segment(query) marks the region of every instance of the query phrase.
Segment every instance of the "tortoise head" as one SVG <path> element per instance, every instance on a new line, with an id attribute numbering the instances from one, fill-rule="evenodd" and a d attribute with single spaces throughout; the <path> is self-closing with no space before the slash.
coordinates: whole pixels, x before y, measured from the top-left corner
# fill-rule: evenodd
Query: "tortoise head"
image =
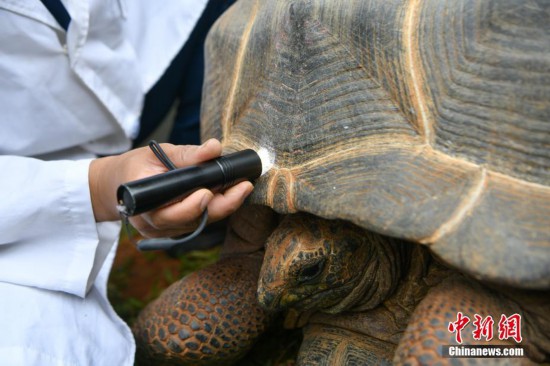
<path id="1" fill-rule="evenodd" d="M 261 305 L 268 310 L 282 310 L 290 307 L 299 310 L 320 310 L 331 313 L 335 313 L 352 308 L 361 303 L 361 309 L 373 308 L 387 298 L 394 289 L 402 270 L 403 246 L 395 243 L 390 239 L 370 232 L 344 221 L 321 219 L 311 215 L 302 213 L 287 216 L 269 238 L 266 244 L 266 251 L 258 285 L 258 298 Z"/>

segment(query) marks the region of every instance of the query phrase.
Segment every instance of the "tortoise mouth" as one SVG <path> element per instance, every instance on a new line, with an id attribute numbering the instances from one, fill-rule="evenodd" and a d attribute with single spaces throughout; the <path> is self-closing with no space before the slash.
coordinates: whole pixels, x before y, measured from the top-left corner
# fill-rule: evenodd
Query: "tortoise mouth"
<path id="1" fill-rule="evenodd" d="M 331 308 L 347 295 L 353 287 L 353 282 L 347 282 L 339 286 L 329 288 L 314 293 L 293 303 L 285 304 L 285 307 L 291 307 L 298 310 L 321 310 Z M 326 295 L 330 293 L 330 297 Z"/>
<path id="2" fill-rule="evenodd" d="M 265 309 L 271 311 L 279 311 L 291 308 L 298 310 L 320 310 L 325 311 L 333 308 L 339 304 L 351 294 L 356 286 L 360 283 L 363 276 L 359 274 L 350 278 L 345 281 L 322 290 L 310 284 L 308 289 L 302 286 L 294 287 L 278 286 L 274 287 L 263 283 L 258 290 L 258 299 L 261 306 Z"/>

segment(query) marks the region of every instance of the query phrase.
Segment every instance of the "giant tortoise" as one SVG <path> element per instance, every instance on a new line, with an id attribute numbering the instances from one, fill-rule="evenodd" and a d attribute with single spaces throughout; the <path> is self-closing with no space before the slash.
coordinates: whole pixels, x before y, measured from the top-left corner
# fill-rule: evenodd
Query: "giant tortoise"
<path id="1" fill-rule="evenodd" d="M 268 239 L 258 286 L 259 301 L 268 310 L 291 310 L 286 323 L 304 326 L 304 340 L 298 358 L 298 365 L 366 365 L 391 364 L 392 360 L 397 364 L 435 364 L 445 353 L 443 346 L 477 346 L 506 347 L 529 357 L 504 360 L 506 364 L 527 364 L 550 360 L 550 320 L 548 292 L 516 289 L 505 286 L 485 285 L 442 265 L 430 255 L 425 247 L 374 233 L 345 222 L 323 219 L 308 214 L 300 213 L 285 217 Z M 511 330 L 511 323 L 516 321 L 516 327 Z M 455 359 L 453 364 L 461 364 Z M 485 360 L 484 364 L 493 364 Z"/>
<path id="2" fill-rule="evenodd" d="M 268 241 L 269 259 L 284 252 L 290 243 L 303 240 L 313 248 L 325 239 L 339 245 L 339 232 L 347 232 L 351 238 L 363 235 L 367 247 L 373 240 L 387 252 L 400 253 L 386 276 L 387 288 L 370 307 L 359 304 L 366 323 L 376 323 L 369 330 L 371 338 L 399 344 L 395 362 L 418 358 L 415 349 L 433 347 L 442 332 L 454 336 L 451 323 L 459 314 L 494 309 L 495 322 L 510 308 L 522 315 L 535 361 L 548 360 L 550 327 L 545 310 L 550 303 L 550 0 L 342 0 L 278 1 L 240 0 L 221 17 L 210 32 L 206 44 L 206 77 L 203 89 L 202 138 L 219 137 L 227 152 L 248 148 L 270 150 L 274 167 L 257 181 L 249 203 L 267 206 L 282 215 L 305 212 L 316 219 L 286 216 L 278 226 L 270 213 L 253 209 L 234 218 L 222 263 L 175 284 L 143 313 L 136 327 L 136 338 L 143 352 L 160 357 L 218 363 L 237 359 L 270 322 L 271 314 L 260 309 L 254 295 L 264 241 Z M 306 336 L 319 324 L 329 324 L 326 335 L 336 327 L 353 333 L 353 306 L 338 305 L 328 290 L 313 302 L 304 291 L 281 302 L 281 292 L 266 292 L 266 285 L 276 276 L 280 281 L 268 288 L 278 291 L 297 275 L 278 278 L 266 259 L 260 282 L 260 301 L 269 310 L 308 304 L 320 312 L 303 318 L 307 324 L 305 346 L 322 351 L 327 343 L 316 344 Z M 409 298 L 409 308 L 392 335 L 388 322 L 397 299 Z M 329 267 L 319 267 L 307 261 L 304 269 L 320 287 L 319 278 L 329 273 Z M 415 295 L 407 297 L 408 274 L 424 283 Z M 430 329 L 430 313 L 435 310 L 444 314 L 436 325 Z M 349 248 L 341 244 L 348 256 L 339 258 L 341 268 L 351 265 Z M 254 317 L 243 316 L 243 304 Z M 204 310 L 199 318 L 195 302 Z M 301 231 L 292 220 L 306 225 Z M 378 360 L 391 359 L 391 351 Z M 278 267 L 281 275 L 291 268 Z M 308 355 L 299 356 L 307 365 Z M 403 333 L 407 321 L 411 330 Z M 365 256 L 365 265 L 374 259 Z"/>

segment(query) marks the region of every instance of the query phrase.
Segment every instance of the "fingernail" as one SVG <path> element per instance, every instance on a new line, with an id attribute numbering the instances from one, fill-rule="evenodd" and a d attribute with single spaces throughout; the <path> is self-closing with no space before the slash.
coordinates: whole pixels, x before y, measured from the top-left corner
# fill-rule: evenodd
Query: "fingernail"
<path id="1" fill-rule="evenodd" d="M 247 189 L 244 191 L 242 196 L 243 200 L 247 198 L 252 192 L 254 187 L 251 185 L 249 185 Z"/>
<path id="2" fill-rule="evenodd" d="M 207 207 L 212 198 L 212 195 L 207 193 L 203 196 L 203 197 L 200 204 L 201 211 L 204 211 Z"/>

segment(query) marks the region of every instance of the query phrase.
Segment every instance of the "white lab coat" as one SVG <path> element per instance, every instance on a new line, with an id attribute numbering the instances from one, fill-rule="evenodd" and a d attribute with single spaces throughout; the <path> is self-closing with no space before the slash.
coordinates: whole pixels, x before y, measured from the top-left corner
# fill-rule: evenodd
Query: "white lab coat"
<path id="1" fill-rule="evenodd" d="M 133 365 L 135 346 L 129 327 L 115 314 L 106 297 L 106 282 L 112 263 L 120 226 L 117 222 L 95 223 L 91 206 L 88 179 L 89 162 L 95 155 L 121 152 L 130 147 L 130 139 L 137 133 L 139 116 L 145 92 L 155 83 L 184 43 L 205 6 L 206 0 L 62 0 L 72 19 L 67 33 L 61 28 L 39 0 L 0 0 L 0 365 Z"/>

